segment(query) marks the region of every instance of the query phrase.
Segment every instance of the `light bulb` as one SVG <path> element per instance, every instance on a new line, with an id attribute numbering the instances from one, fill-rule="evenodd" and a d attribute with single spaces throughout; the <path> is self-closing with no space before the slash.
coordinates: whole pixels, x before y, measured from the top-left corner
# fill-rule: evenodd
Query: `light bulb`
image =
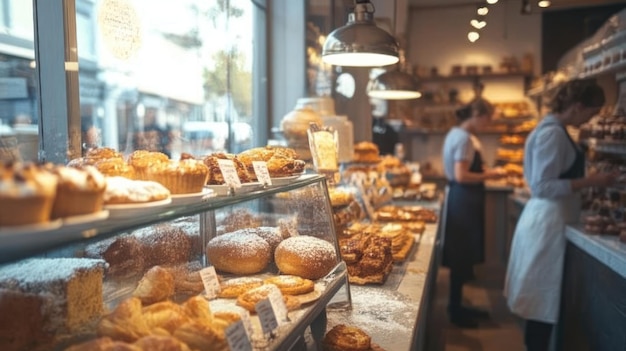
<path id="1" fill-rule="evenodd" d="M 470 31 L 467 36 L 469 41 L 473 43 L 473 42 L 477 41 L 480 37 L 479 33 L 475 31 Z"/>
<path id="2" fill-rule="evenodd" d="M 483 20 L 472 19 L 470 22 L 471 26 L 477 29 L 481 29 L 485 27 L 487 23 Z"/>
<path id="3" fill-rule="evenodd" d="M 486 2 L 489 4 L 495 4 L 499 1 L 497 0 L 487 0 Z"/>
<path id="4" fill-rule="evenodd" d="M 551 5 L 551 1 L 547 0 L 541 0 L 543 1 L 538 1 L 537 5 L 542 8 L 546 8 L 550 6 Z"/>
<path id="5" fill-rule="evenodd" d="M 478 7 L 477 12 L 478 15 L 483 16 L 487 15 L 489 11 L 489 9 L 485 6 L 480 6 L 482 7 Z"/>

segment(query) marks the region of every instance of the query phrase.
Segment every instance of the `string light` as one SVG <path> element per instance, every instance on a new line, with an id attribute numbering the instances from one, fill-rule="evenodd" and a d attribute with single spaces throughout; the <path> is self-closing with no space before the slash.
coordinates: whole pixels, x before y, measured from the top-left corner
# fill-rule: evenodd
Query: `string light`
<path id="1" fill-rule="evenodd" d="M 484 16 L 488 14 L 489 10 L 486 6 L 479 6 L 477 9 L 477 14 L 481 16 Z"/>
<path id="2" fill-rule="evenodd" d="M 481 29 L 485 27 L 487 23 L 485 22 L 487 21 L 483 20 L 472 19 L 470 22 L 471 26 L 477 29 Z"/>
<path id="3" fill-rule="evenodd" d="M 551 1 L 547 0 L 541 0 L 543 1 L 538 1 L 537 5 L 542 8 L 546 8 L 550 6 L 551 5 Z"/>
<path id="4" fill-rule="evenodd" d="M 476 42 L 480 37 L 480 34 L 478 32 L 474 31 L 470 31 L 467 36 L 469 41 L 472 43 Z"/>
<path id="5" fill-rule="evenodd" d="M 495 4 L 499 1 L 497 0 L 487 0 L 486 2 L 489 4 Z"/>

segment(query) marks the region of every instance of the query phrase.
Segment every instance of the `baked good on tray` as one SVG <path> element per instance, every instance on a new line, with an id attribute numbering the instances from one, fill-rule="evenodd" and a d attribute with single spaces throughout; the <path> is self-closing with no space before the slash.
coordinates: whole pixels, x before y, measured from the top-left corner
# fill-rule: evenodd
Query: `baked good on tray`
<path id="1" fill-rule="evenodd" d="M 152 180 L 148 175 L 148 171 L 154 167 L 162 163 L 169 163 L 169 157 L 165 154 L 160 152 L 143 150 L 134 150 L 128 157 L 127 163 L 133 167 L 136 173 L 135 177 L 139 180 Z"/>
<path id="2" fill-rule="evenodd" d="M 58 165 L 46 164 L 47 169 L 57 177 L 57 183 L 56 194 L 52 209 L 51 216 L 52 219 L 95 213 L 101 211 L 103 207 L 103 195 L 106 188 L 106 183 L 105 176 L 93 166 L 69 167 Z"/>
<path id="3" fill-rule="evenodd" d="M 104 204 L 129 204 L 146 203 L 168 199 L 170 196 L 170 191 L 158 182 L 151 181 L 131 180 L 124 177 L 119 177 L 107 177 L 107 183 L 106 190 L 104 194 Z"/>
<path id="4" fill-rule="evenodd" d="M 270 175 L 271 176 L 276 178 L 289 176 L 302 173 L 304 169 L 305 163 L 303 160 L 299 160 L 297 154 L 294 149 L 283 147 L 273 147 L 267 146 L 263 147 L 253 148 L 242 152 L 237 155 L 238 159 L 244 164 L 250 176 L 254 179 L 256 179 L 253 164 L 254 161 L 265 161 Z"/>
<path id="5" fill-rule="evenodd" d="M 354 156 L 353 161 L 357 163 L 376 163 L 380 161 L 379 150 L 378 146 L 371 142 L 363 141 L 354 145 Z"/>
<path id="6" fill-rule="evenodd" d="M 276 249 L 274 255 L 275 263 L 282 274 L 295 275 L 304 278 L 315 280 L 325 276 L 338 264 L 335 248 L 330 242 L 311 236 L 301 235 L 288 238 L 281 242 Z"/>
<path id="7" fill-rule="evenodd" d="M 0 227 L 47 223 L 50 220 L 52 208 L 56 193 L 57 177 L 41 166 L 31 163 L 0 163 Z"/>
<path id="8" fill-rule="evenodd" d="M 349 326 L 342 324 L 338 324 L 327 332 L 322 342 L 323 351 L 367 351 L 371 350 L 371 337 L 366 332 L 359 328 L 354 326 Z"/>
<path id="9" fill-rule="evenodd" d="M 208 178 L 209 169 L 203 162 L 192 159 L 163 162 L 153 164 L 144 171 L 144 177 L 148 180 L 156 181 L 164 186 L 169 190 L 171 194 L 188 194 L 201 192 Z"/>
<path id="10" fill-rule="evenodd" d="M 206 251 L 208 258 L 211 263 L 218 271 L 242 275 L 258 273 L 265 269 L 271 259 L 271 248 L 266 240 L 257 235 L 238 230 L 237 231 L 220 235 L 211 239 L 207 245 Z"/>
<path id="11" fill-rule="evenodd" d="M 239 277 L 220 282 L 220 292 L 218 293 L 218 297 L 223 298 L 236 298 L 240 295 L 249 290 L 260 286 L 264 284 L 263 279 L 256 277 Z"/>
<path id="12" fill-rule="evenodd" d="M 244 164 L 241 162 L 237 156 L 231 154 L 219 153 L 215 153 L 204 157 L 203 161 L 205 165 L 209 168 L 209 173 L 207 181 L 207 184 L 214 185 L 218 185 L 226 183 L 219 167 L 219 159 L 232 160 L 233 162 L 238 176 L 241 183 L 248 183 L 252 181 L 252 180 L 248 171 Z"/>
<path id="13" fill-rule="evenodd" d="M 241 306 L 250 312 L 254 313 L 256 312 L 255 308 L 256 304 L 262 300 L 267 299 L 273 289 L 277 289 L 276 285 L 270 284 L 265 284 L 258 287 L 249 290 L 240 295 L 237 299 L 237 305 Z M 298 299 L 293 296 L 289 295 L 283 295 L 283 299 L 286 307 L 288 311 L 294 310 L 300 307 L 300 303 Z"/>

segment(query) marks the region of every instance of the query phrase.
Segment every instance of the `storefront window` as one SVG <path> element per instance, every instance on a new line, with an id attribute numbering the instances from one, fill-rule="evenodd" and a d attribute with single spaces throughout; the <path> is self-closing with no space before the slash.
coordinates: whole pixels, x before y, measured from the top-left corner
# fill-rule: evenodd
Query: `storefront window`
<path id="1" fill-rule="evenodd" d="M 214 1 L 192 0 L 177 1 L 165 0 L 77 0 L 76 7 L 77 42 L 80 65 L 79 77 L 80 103 L 83 149 L 100 146 L 113 147 L 127 153 L 137 149 L 158 150 L 177 158 L 184 152 L 199 156 L 218 151 L 238 152 L 263 141 L 255 140 L 253 124 L 259 118 L 265 119 L 264 111 L 256 111 L 253 107 L 258 94 L 253 87 L 253 80 L 264 75 L 263 68 L 254 64 L 255 55 L 265 55 L 265 48 L 256 47 L 255 43 L 264 43 L 264 31 L 259 31 L 255 23 L 265 22 L 265 10 L 257 1 L 243 0 L 226 0 Z"/>
<path id="2" fill-rule="evenodd" d="M 36 87 L 33 39 L 34 35 L 33 24 L 33 10 L 31 1 L 9 0 L 0 0 L 0 25 L 2 29 L 0 33 L 0 160 L 8 160 L 13 161 L 38 159 L 38 131 L 39 119 L 37 111 L 37 103 L 38 99 Z"/>

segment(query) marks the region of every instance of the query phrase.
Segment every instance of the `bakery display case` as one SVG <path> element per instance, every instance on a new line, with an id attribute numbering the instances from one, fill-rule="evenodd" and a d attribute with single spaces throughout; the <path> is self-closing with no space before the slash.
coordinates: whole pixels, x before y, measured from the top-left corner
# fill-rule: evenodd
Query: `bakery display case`
<path id="1" fill-rule="evenodd" d="M 225 350 L 236 340 L 246 339 L 253 350 L 286 350 L 305 342 L 302 334 L 312 335 L 313 343 L 321 340 L 326 329 L 326 309 L 328 305 L 349 307 L 350 300 L 346 267 L 340 257 L 325 177 L 313 174 L 292 178 L 277 185 L 208 196 L 197 196 L 153 206 L 109 209 L 106 214 L 85 217 L 75 222 L 60 220 L 58 224 L 26 227 L 10 230 L 6 226 L 0 229 L 0 350 L 85 350 L 118 346 L 130 350 L 151 349 L 152 343 L 172 345 L 172 350 Z M 263 308 L 272 305 L 273 322 Z"/>

